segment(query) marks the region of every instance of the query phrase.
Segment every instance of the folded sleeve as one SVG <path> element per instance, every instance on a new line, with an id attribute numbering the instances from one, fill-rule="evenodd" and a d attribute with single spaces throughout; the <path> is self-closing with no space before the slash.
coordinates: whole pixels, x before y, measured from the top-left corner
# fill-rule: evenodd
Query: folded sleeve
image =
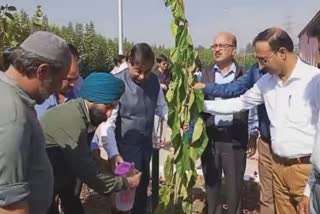
<path id="1" fill-rule="evenodd" d="M 92 155 L 88 144 L 87 143 L 87 134 L 83 132 L 80 135 L 78 139 L 73 139 L 65 130 L 59 129 L 57 135 L 66 142 L 67 147 L 66 145 L 63 149 L 65 159 L 69 168 L 73 171 L 74 175 L 84 182 L 91 188 L 101 194 L 107 194 L 127 189 L 128 185 L 127 179 L 124 177 L 119 177 L 114 175 L 111 171 L 103 172 L 98 168 L 94 159 Z"/>
<path id="2" fill-rule="evenodd" d="M 26 124 L 18 120 L 16 120 L 9 123 L 4 124 L 0 124 L 0 207 L 4 207 L 18 202 L 26 199 L 30 195 L 30 191 L 29 184 L 27 180 L 27 174 L 29 151 L 30 144 L 31 138 L 31 134 L 30 129 L 25 128 Z"/>

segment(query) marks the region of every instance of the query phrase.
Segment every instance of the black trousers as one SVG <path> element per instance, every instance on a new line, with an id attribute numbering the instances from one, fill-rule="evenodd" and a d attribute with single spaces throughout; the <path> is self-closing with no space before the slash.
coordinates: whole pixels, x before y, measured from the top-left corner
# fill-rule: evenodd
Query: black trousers
<path id="1" fill-rule="evenodd" d="M 149 143 L 144 143 L 144 145 L 120 145 L 119 148 L 120 153 L 124 160 L 128 162 L 132 162 L 135 164 L 135 168 L 141 172 L 142 172 L 141 180 L 138 187 L 136 188 L 135 199 L 133 207 L 131 214 L 147 214 L 147 192 L 150 179 L 150 162 L 152 154 L 152 144 L 147 141 Z"/>
<path id="2" fill-rule="evenodd" d="M 206 189 L 207 193 L 208 214 L 219 214 L 223 213 L 222 202 L 221 190 L 222 178 L 222 171 L 223 169 L 225 184 L 225 193 L 228 209 L 226 213 L 231 214 L 241 214 L 241 192 L 243 180 L 246 164 L 246 148 L 237 141 L 229 142 L 215 142 L 212 140 L 210 140 L 207 147 L 202 155 L 201 160 L 205 182 Z"/>
<path id="3" fill-rule="evenodd" d="M 80 195 L 82 184 L 80 180 L 70 174 L 70 170 L 67 169 L 64 159 L 63 153 L 59 147 L 52 147 L 47 149 L 47 153 L 52 165 L 54 174 L 54 193 L 52 203 L 49 209 L 48 214 L 59 214 L 59 207 L 58 209 L 59 204 L 57 199 L 60 199 L 60 204 L 64 214 L 84 214 L 84 210 L 80 199 Z"/>

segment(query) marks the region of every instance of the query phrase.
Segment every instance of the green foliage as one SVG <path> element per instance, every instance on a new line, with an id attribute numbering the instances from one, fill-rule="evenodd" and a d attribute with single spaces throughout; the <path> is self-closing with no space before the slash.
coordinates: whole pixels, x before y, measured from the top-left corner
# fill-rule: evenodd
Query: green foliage
<path id="1" fill-rule="evenodd" d="M 93 21 L 86 24 L 78 23 L 70 23 L 66 26 L 60 26 L 52 24 L 49 24 L 48 19 L 43 12 L 41 6 L 37 6 L 34 14 L 31 18 L 24 10 L 17 12 L 15 6 L 3 5 L 0 8 L 0 65 L 3 64 L 2 59 L 2 54 L 5 47 L 16 47 L 33 32 L 40 30 L 50 31 L 55 33 L 78 48 L 81 55 L 80 68 L 81 75 L 85 77 L 93 70 L 102 71 L 110 71 L 113 67 L 113 59 L 118 53 L 118 39 L 108 39 L 97 33 Z M 169 56 L 170 50 L 162 46 L 153 45 L 153 49 L 156 55 L 163 53 Z M 133 43 L 125 39 L 123 45 L 125 54 L 133 45 Z"/>
<path id="2" fill-rule="evenodd" d="M 196 91 L 191 88 L 194 81 L 194 73 L 196 69 L 195 60 L 198 54 L 193 47 L 192 40 L 189 32 L 188 23 L 185 17 L 184 10 L 184 0 L 165 0 L 166 6 L 171 7 L 173 18 L 171 25 L 171 30 L 175 39 L 175 48 L 170 51 L 170 58 L 173 65 L 172 70 L 172 75 L 173 79 L 170 85 L 167 93 L 167 97 L 169 109 L 169 114 L 168 123 L 172 130 L 171 141 L 174 150 L 174 154 L 168 157 L 165 163 L 164 169 L 165 175 L 165 185 L 161 188 L 160 193 L 161 201 L 156 211 L 158 213 L 165 213 L 169 212 L 178 213 L 192 213 L 192 198 L 191 191 L 197 179 L 197 174 L 195 168 L 195 161 L 200 157 L 206 146 L 208 140 L 205 131 L 204 123 L 199 114 L 202 110 L 203 101 L 204 97 L 201 91 Z M 196 121 L 193 135 L 189 137 L 189 133 L 183 129 L 184 125 L 188 124 L 192 121 Z"/>
<path id="3" fill-rule="evenodd" d="M 237 62 L 241 65 L 246 68 L 248 68 L 257 62 L 255 56 L 253 54 L 249 54 L 243 53 L 245 54 L 238 54 L 236 57 Z"/>

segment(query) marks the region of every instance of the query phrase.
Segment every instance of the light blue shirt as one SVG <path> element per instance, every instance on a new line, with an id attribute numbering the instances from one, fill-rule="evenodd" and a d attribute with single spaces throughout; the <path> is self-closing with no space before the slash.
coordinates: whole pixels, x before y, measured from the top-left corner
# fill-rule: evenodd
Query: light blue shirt
<path id="1" fill-rule="evenodd" d="M 58 105 L 59 105 L 59 103 L 56 95 L 54 94 L 53 94 L 47 98 L 43 103 L 39 105 L 35 105 L 35 109 L 37 114 L 38 119 L 50 109 Z M 72 99 L 78 98 L 80 95 L 80 90 L 83 80 L 81 76 L 79 76 L 79 77 L 75 83 L 73 89 L 68 92 L 67 95 L 66 95 L 63 103 L 67 102 Z"/>
<path id="2" fill-rule="evenodd" d="M 232 82 L 234 80 L 236 69 L 235 63 L 232 63 L 232 64 L 228 72 L 224 74 L 221 71 L 217 65 L 216 64 L 213 68 L 213 72 L 215 73 L 215 83 L 218 84 L 223 84 Z M 216 115 L 215 118 L 215 126 L 220 127 L 231 126 L 233 123 L 233 114 L 229 114 L 231 115 Z M 218 100 L 223 98 L 216 97 L 215 99 Z"/>
<path id="3" fill-rule="evenodd" d="M 35 105 L 35 109 L 37 114 L 38 119 L 39 118 L 43 115 L 50 109 L 58 105 L 59 105 L 59 103 L 56 95 L 54 94 L 53 94 L 48 97 L 43 103 L 39 105 Z M 71 92 L 67 94 L 64 100 L 64 103 L 69 101 L 69 100 L 77 98 L 72 90 Z"/>

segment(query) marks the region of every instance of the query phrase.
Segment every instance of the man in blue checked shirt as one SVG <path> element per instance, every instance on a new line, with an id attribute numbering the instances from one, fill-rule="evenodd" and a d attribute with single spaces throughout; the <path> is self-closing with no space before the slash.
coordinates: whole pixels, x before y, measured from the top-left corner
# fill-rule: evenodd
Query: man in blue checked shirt
<path id="1" fill-rule="evenodd" d="M 79 58 L 79 53 L 77 49 L 72 44 L 68 44 L 69 49 L 71 53 L 72 57 L 71 65 L 66 79 L 62 81 L 60 92 L 50 95 L 43 103 L 39 105 L 35 105 L 35 108 L 38 118 L 42 117 L 49 110 L 54 107 L 67 102 L 74 99 L 78 98 L 80 84 L 82 79 L 80 79 L 78 62 Z M 77 180 L 73 187 L 63 193 L 59 194 L 60 199 L 62 207 L 65 211 L 71 209 L 78 213 L 82 213 L 82 206 L 78 196 L 81 190 L 81 184 L 80 180 Z"/>
<path id="2" fill-rule="evenodd" d="M 248 156 L 250 157 L 254 155 L 257 147 L 259 155 L 258 166 L 261 189 L 260 198 L 260 213 L 263 214 L 275 213 L 274 208 L 274 203 L 272 181 L 272 170 L 271 165 L 272 161 L 270 129 L 270 122 L 264 105 L 257 106 L 258 122 L 255 115 L 250 112 L 249 115 L 249 131 Z M 240 96 L 253 86 L 266 72 L 260 70 L 258 64 L 254 64 L 244 75 L 229 83 L 224 84 L 206 83 L 208 84 L 198 83 L 195 84 L 194 88 L 199 89 L 203 89 L 203 91 L 206 95 L 217 96 L 225 98 L 228 98 Z M 258 138 L 258 146 L 256 144 Z"/>
<path id="3" fill-rule="evenodd" d="M 81 81 L 79 73 L 79 65 L 78 67 L 79 54 L 78 50 L 72 45 L 68 44 L 70 52 L 71 52 L 72 56 L 72 63 L 66 79 L 64 80 L 63 80 L 61 88 L 59 93 L 55 94 L 53 94 L 40 105 L 36 105 L 35 108 L 38 118 L 40 117 L 50 109 L 58 105 L 66 102 L 73 99 L 77 98 L 79 88 L 80 88 Z"/>

